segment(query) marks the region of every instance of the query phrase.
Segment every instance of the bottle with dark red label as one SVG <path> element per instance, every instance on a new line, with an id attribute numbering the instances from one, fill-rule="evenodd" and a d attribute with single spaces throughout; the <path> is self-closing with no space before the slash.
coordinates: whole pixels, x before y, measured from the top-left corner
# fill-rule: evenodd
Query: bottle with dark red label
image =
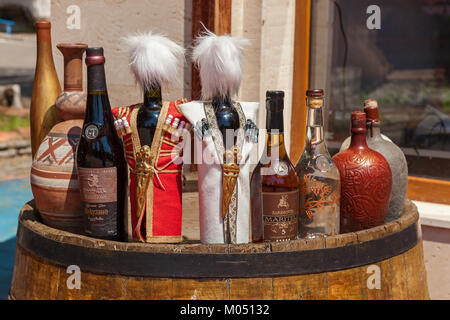
<path id="1" fill-rule="evenodd" d="M 284 141 L 283 124 L 284 92 L 280 91 L 268 91 L 266 95 L 266 102 L 267 114 L 266 125 L 267 129 L 265 150 L 261 159 L 253 172 L 251 182 L 252 233 L 252 242 L 273 241 L 285 241 L 297 239 L 298 229 L 299 195 L 299 179 L 285 149 Z"/>
<path id="2" fill-rule="evenodd" d="M 123 148 L 114 125 L 114 121 L 106 88 L 103 48 L 87 48 L 86 53 L 86 58 L 88 81 L 88 91 L 85 118 L 76 156 L 78 177 L 84 213 L 84 230 L 87 235 L 97 238 L 121 241 L 123 236 L 127 180 L 127 168 Z"/>

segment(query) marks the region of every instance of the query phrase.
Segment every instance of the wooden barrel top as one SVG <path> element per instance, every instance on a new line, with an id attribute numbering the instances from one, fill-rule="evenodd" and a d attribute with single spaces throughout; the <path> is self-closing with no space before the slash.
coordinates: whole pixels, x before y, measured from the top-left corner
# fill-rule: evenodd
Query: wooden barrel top
<path id="1" fill-rule="evenodd" d="M 105 241 L 54 229 L 43 224 L 39 220 L 33 200 L 26 204 L 21 211 L 17 236 L 17 245 L 41 258 L 61 266 L 76 265 L 83 270 L 101 274 L 115 274 L 125 276 L 169 278 L 236 278 L 269 277 L 329 272 L 357 267 L 378 262 L 403 253 L 414 247 L 421 239 L 417 207 L 407 199 L 403 215 L 395 221 L 371 229 L 324 238 L 311 240 L 306 239 L 275 243 L 227 245 L 226 244 L 206 245 L 191 240 L 178 244 L 152 244 Z"/>

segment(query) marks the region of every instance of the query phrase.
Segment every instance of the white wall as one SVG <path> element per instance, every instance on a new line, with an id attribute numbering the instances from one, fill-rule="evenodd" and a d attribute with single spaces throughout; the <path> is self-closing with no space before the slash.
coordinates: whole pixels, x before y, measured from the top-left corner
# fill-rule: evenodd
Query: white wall
<path id="1" fill-rule="evenodd" d="M 295 16 L 295 0 L 233 0 L 232 7 L 232 35 L 249 38 L 252 42 L 251 46 L 244 53 L 244 75 L 240 95 L 241 100 L 258 100 L 261 104 L 258 120 L 258 126 L 264 129 L 266 116 L 265 103 L 265 95 L 267 90 L 285 90 L 285 103 L 284 120 L 286 145 L 289 152 L 292 105 L 293 71 Z"/>
<path id="2" fill-rule="evenodd" d="M 52 33 L 54 46 L 60 42 L 84 42 L 91 46 L 103 46 L 105 50 L 108 86 L 111 103 L 116 106 L 140 102 L 140 91 L 135 85 L 127 64 L 127 56 L 121 49 L 119 38 L 129 33 L 151 29 L 165 34 L 173 40 L 186 47 L 190 47 L 192 15 L 192 0 L 95 0 L 76 0 L 81 12 L 81 30 L 69 30 L 66 26 L 66 22 L 70 15 L 66 13 L 67 8 L 75 2 L 71 0 L 52 0 Z M 245 101 L 259 101 L 261 105 L 258 124 L 260 128 L 265 128 L 265 90 L 285 90 L 285 128 L 286 144 L 289 149 L 290 142 L 290 123 L 292 107 L 294 28 L 295 30 L 295 0 L 232 0 L 232 35 L 245 37 L 251 40 L 251 44 L 244 53 L 243 79 L 239 99 Z M 180 73 L 184 80 L 184 87 L 164 90 L 163 95 L 168 98 L 190 97 L 191 83 L 191 68 L 187 63 Z M 63 64 L 62 55 L 54 48 L 54 56 L 56 68 L 61 82 L 63 78 Z"/>
<path id="3" fill-rule="evenodd" d="M 106 61 L 106 72 L 109 95 L 112 106 L 122 106 L 140 102 L 142 99 L 139 87 L 134 83 L 134 79 L 128 67 L 128 57 L 120 40 L 125 35 L 139 31 L 152 31 L 164 34 L 174 41 L 183 46 L 189 46 L 191 35 L 191 0 L 96 0 L 52 0 L 52 34 L 54 59 L 58 75 L 61 82 L 63 81 L 63 56 L 55 47 L 56 43 L 84 42 L 91 46 L 104 46 Z M 179 75 L 185 80 L 183 86 L 179 88 L 163 89 L 163 99 L 177 99 L 190 96 L 190 84 L 191 80 L 190 67 L 186 63 L 184 68 L 180 68 Z M 66 12 L 69 7 L 75 3 L 80 9 L 80 29 L 67 29 L 67 21 L 71 15 Z M 86 75 L 82 83 L 86 86 Z M 85 74 L 87 69 L 83 66 Z"/>

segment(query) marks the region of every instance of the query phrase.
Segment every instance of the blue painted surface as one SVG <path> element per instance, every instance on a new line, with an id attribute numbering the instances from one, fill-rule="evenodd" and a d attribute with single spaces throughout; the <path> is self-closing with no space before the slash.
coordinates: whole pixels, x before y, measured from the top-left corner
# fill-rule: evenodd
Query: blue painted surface
<path id="1" fill-rule="evenodd" d="M 6 28 L 6 32 L 9 36 L 11 34 L 12 30 L 12 25 L 13 27 L 16 23 L 13 21 L 12 20 L 0 19 L 0 24 L 5 24 Z"/>
<path id="2" fill-rule="evenodd" d="M 24 204 L 33 198 L 28 178 L 26 179 L 19 179 L 0 181 L 0 299 L 7 299 L 10 286 L 14 263 L 15 246 L 18 217 L 20 210 Z"/>

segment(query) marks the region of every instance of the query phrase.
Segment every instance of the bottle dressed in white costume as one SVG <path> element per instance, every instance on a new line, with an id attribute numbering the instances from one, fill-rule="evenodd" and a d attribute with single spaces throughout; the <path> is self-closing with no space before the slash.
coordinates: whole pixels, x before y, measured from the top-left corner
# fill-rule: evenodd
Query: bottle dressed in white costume
<path id="1" fill-rule="evenodd" d="M 196 142 L 201 144 L 201 148 L 194 147 L 198 164 L 199 194 L 200 226 L 200 234 L 201 242 L 206 244 L 219 243 L 249 243 L 250 197 L 249 179 L 250 175 L 250 157 L 257 144 L 255 118 L 259 103 L 255 102 L 240 102 L 232 100 L 238 93 L 242 77 L 242 51 L 248 40 L 227 36 L 219 36 L 207 31 L 197 39 L 193 54 L 193 60 L 199 67 L 202 86 L 202 101 L 194 101 L 180 105 L 181 111 L 193 126 L 196 138 Z"/>

